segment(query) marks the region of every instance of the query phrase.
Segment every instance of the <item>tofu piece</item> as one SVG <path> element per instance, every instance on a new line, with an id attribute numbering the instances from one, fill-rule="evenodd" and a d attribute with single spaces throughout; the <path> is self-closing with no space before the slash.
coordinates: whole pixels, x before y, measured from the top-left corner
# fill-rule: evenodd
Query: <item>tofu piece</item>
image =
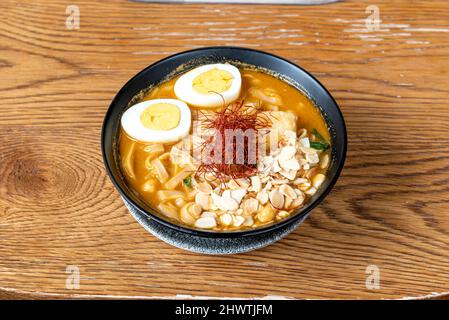
<path id="1" fill-rule="evenodd" d="M 286 130 L 289 130 L 295 132 L 297 131 L 297 116 L 291 112 L 279 111 L 264 111 L 263 114 L 266 114 L 273 124 L 271 128 L 272 132 L 277 132 L 279 138 Z"/>
<path id="2" fill-rule="evenodd" d="M 296 133 L 297 129 L 297 117 L 294 113 L 290 112 L 280 111 L 265 111 L 261 114 L 265 114 L 271 121 L 272 126 L 266 142 L 266 149 L 268 153 L 272 148 L 276 148 L 281 136 L 283 136 L 284 132 L 288 130 L 292 131 Z M 270 145 L 273 143 L 275 145 Z"/>

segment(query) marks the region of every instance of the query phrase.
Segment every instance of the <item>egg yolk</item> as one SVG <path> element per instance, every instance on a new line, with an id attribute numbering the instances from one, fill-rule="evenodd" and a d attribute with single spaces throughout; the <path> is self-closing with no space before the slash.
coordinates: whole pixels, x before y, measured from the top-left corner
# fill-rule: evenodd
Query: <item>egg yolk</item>
<path id="1" fill-rule="evenodd" d="M 221 93 L 227 90 L 231 87 L 233 77 L 232 74 L 227 71 L 218 69 L 219 68 L 215 68 L 202 73 L 195 77 L 192 82 L 193 89 L 198 92 L 202 94 L 213 92 Z"/>
<path id="2" fill-rule="evenodd" d="M 157 103 L 147 107 L 142 113 L 140 117 L 140 121 L 144 127 L 154 130 L 170 130 L 177 127 L 180 121 L 180 112 L 179 108 L 175 105 L 168 103 Z"/>

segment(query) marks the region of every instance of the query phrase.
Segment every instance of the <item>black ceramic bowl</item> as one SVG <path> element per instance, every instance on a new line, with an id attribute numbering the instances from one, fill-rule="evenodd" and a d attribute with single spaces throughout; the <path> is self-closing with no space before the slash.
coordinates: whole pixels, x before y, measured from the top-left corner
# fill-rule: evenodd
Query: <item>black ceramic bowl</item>
<path id="1" fill-rule="evenodd" d="M 296 228 L 305 218 L 328 194 L 336 182 L 343 167 L 346 153 L 347 139 L 345 124 L 342 114 L 334 99 L 319 81 L 302 68 L 280 57 L 264 52 L 246 48 L 232 47 L 207 47 L 179 53 L 156 62 L 135 75 L 118 93 L 113 100 L 105 116 L 102 131 L 102 151 L 106 169 L 112 181 L 122 197 L 126 205 L 135 218 L 149 231 L 166 242 L 181 248 L 197 252 L 218 254 L 244 252 L 268 245 L 284 236 Z M 319 190 L 309 201 L 306 205 L 287 218 L 271 225 L 253 230 L 221 232 L 199 230 L 175 224 L 161 216 L 155 209 L 141 200 L 128 186 L 121 172 L 118 162 L 118 150 L 117 145 L 121 115 L 137 95 L 150 86 L 157 84 L 176 74 L 206 63 L 216 63 L 226 61 L 236 64 L 249 64 L 276 75 L 293 85 L 310 97 L 320 109 L 330 130 L 332 142 L 332 161 L 328 170 L 327 178 Z"/>

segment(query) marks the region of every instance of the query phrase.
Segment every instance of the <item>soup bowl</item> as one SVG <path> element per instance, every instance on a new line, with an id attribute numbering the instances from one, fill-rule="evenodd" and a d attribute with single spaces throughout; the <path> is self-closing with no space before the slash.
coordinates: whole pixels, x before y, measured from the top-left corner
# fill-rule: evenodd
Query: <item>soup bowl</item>
<path id="1" fill-rule="evenodd" d="M 280 239 L 294 230 L 329 193 L 337 181 L 345 161 L 347 142 L 346 128 L 343 116 L 336 102 L 326 88 L 308 72 L 290 61 L 269 53 L 241 47 L 207 47 L 178 53 L 156 62 L 146 68 L 130 79 L 116 95 L 106 113 L 102 129 L 102 153 L 107 172 L 129 211 L 146 230 L 167 243 L 186 250 L 209 254 L 230 254 L 244 252 L 264 247 Z M 320 110 L 327 125 L 331 136 L 332 159 L 326 174 L 327 178 L 320 188 L 305 205 L 285 219 L 266 226 L 248 230 L 220 231 L 200 230 L 177 224 L 166 218 L 150 205 L 139 198 L 138 194 L 129 187 L 121 171 L 119 160 L 118 142 L 120 131 L 120 120 L 123 113 L 129 106 L 138 101 L 138 97 L 148 88 L 199 65 L 210 63 L 222 63 L 231 62 L 238 65 L 249 65 L 274 75 L 294 86 L 308 96 Z"/>

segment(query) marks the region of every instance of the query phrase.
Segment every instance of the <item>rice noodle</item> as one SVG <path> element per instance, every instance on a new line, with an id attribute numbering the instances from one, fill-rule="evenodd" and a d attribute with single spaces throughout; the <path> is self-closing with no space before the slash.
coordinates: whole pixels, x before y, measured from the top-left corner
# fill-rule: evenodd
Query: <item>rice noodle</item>
<path id="1" fill-rule="evenodd" d="M 253 87 L 252 87 L 248 89 L 249 94 L 259 99 L 264 102 L 278 106 L 282 106 L 282 99 L 280 95 L 278 94 L 272 89 L 266 88 L 268 89 L 263 90 L 259 88 Z"/>
<path id="2" fill-rule="evenodd" d="M 172 170 L 173 174 L 177 174 L 182 171 L 183 168 L 176 164 L 171 161 L 170 163 Z"/>
<path id="3" fill-rule="evenodd" d="M 155 156 L 163 153 L 164 151 L 164 146 L 161 144 L 160 144 L 154 143 L 156 144 L 151 144 L 147 145 L 143 148 L 143 152 L 144 151 L 148 153 L 156 155 Z"/>
<path id="4" fill-rule="evenodd" d="M 185 169 L 183 169 L 166 182 L 165 187 L 168 189 L 174 189 L 186 178 L 193 173 L 191 171 L 184 168 Z"/>
<path id="5" fill-rule="evenodd" d="M 125 171 L 130 178 L 135 179 L 134 162 L 134 150 L 136 145 L 136 141 L 133 141 L 125 152 L 125 154 L 122 160 L 122 166 Z"/>
<path id="6" fill-rule="evenodd" d="M 169 175 L 165 167 L 159 158 L 157 158 L 152 161 L 151 162 L 152 167 L 158 180 L 162 183 L 164 183 L 168 180 L 169 176 Z"/>
<path id="7" fill-rule="evenodd" d="M 157 207 L 157 208 L 161 213 L 170 218 L 175 220 L 179 220 L 178 215 L 178 209 L 173 205 L 169 203 L 160 203 Z"/>
<path id="8" fill-rule="evenodd" d="M 245 74 L 243 75 L 242 76 L 242 77 L 248 79 L 248 81 L 249 81 L 251 85 L 259 85 L 261 84 L 261 80 L 256 78 L 256 77 L 250 74 Z"/>
<path id="9" fill-rule="evenodd" d="M 160 160 L 165 160 L 169 158 L 170 157 L 170 153 L 169 152 L 165 152 L 167 153 L 164 153 L 161 155 L 159 157 Z"/>
<path id="10" fill-rule="evenodd" d="M 158 199 L 162 202 L 172 200 L 179 198 L 186 198 L 185 193 L 177 190 L 159 190 L 158 192 L 157 190 L 157 195 Z"/>
<path id="11" fill-rule="evenodd" d="M 143 149 L 144 152 L 148 153 L 148 155 L 145 159 L 145 160 L 144 164 L 147 169 L 151 169 L 151 160 L 157 156 L 158 156 L 164 152 L 165 151 L 163 145 L 159 144 L 152 144 L 145 146 Z"/>
<path id="12" fill-rule="evenodd" d="M 183 185 L 183 188 L 187 198 L 187 200 L 192 200 L 194 199 L 197 192 L 198 191 L 194 188 L 191 188 L 185 185 Z"/>
<path id="13" fill-rule="evenodd" d="M 175 164 L 182 167 L 186 167 L 186 166 L 194 170 L 196 169 L 194 158 L 192 157 L 188 151 L 180 149 L 181 146 L 176 145 L 170 149 L 170 160 Z"/>

